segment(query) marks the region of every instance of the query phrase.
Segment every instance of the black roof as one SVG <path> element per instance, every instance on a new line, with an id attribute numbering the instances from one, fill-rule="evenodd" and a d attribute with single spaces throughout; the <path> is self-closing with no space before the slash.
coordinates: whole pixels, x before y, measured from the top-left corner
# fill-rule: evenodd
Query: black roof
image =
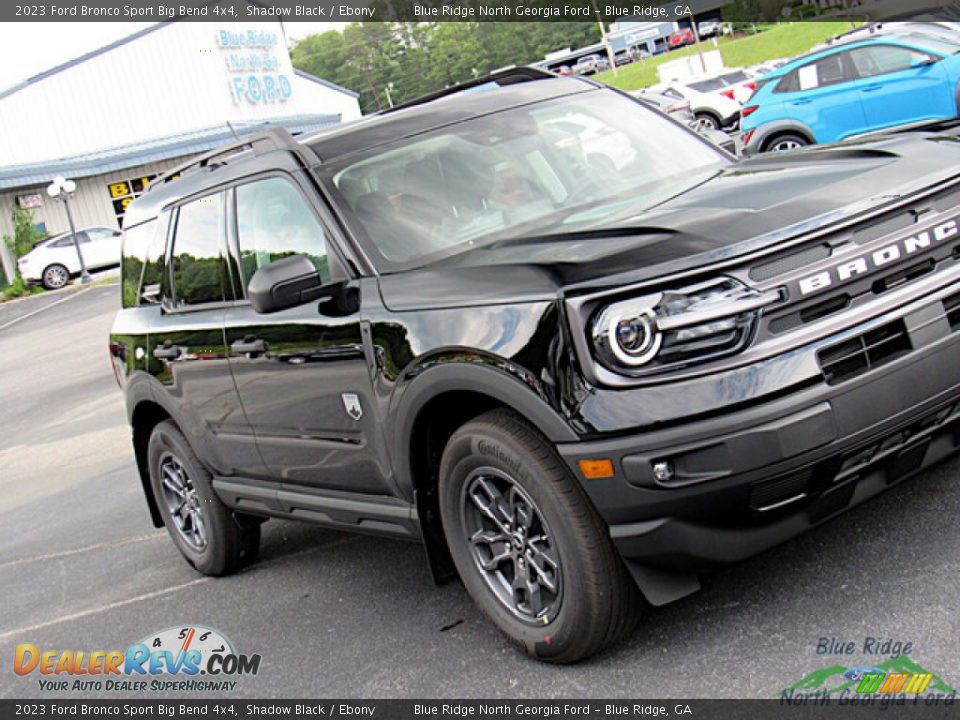
<path id="1" fill-rule="evenodd" d="M 476 117 L 532 103 L 595 90 L 601 87 L 596 83 L 579 78 L 546 76 L 518 83 L 487 88 L 481 84 L 455 94 L 449 94 L 443 97 L 349 123 L 301 139 L 325 162 L 448 125 L 457 123 Z"/>
<path id="2" fill-rule="evenodd" d="M 154 217 L 167 204 L 203 191 L 224 176 L 211 180 L 210 174 L 228 164 L 236 171 L 248 160 L 277 150 L 285 150 L 298 156 L 302 167 L 310 167 L 435 129 L 492 113 L 560 97 L 595 91 L 605 86 L 589 79 L 561 77 L 532 68 L 517 68 L 481 78 L 416 100 L 389 111 L 311 135 L 295 137 L 279 128 L 232 143 L 194 158 L 151 182 L 148 191 L 131 204 L 125 216 L 125 225 L 133 225 Z"/>

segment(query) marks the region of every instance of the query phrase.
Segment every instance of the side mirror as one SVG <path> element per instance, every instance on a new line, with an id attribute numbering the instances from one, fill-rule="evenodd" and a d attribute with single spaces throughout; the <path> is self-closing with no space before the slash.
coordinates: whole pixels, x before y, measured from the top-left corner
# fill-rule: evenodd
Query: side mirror
<path id="1" fill-rule="evenodd" d="M 279 311 L 330 295 L 332 291 L 329 287 L 324 287 L 321 277 L 312 261 L 307 256 L 296 254 L 270 263 L 255 272 L 248 285 L 248 295 L 254 310 L 258 313 L 265 314 Z"/>

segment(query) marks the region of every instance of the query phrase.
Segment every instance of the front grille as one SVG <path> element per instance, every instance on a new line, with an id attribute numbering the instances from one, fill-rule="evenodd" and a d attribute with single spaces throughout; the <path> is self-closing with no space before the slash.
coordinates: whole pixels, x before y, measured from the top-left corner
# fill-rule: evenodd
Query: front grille
<path id="1" fill-rule="evenodd" d="M 912 345 L 905 325 L 902 319 L 898 319 L 845 341 L 821 349 L 817 354 L 823 375 L 829 385 L 833 385 L 848 380 L 893 361 L 911 351 Z"/>
<path id="2" fill-rule="evenodd" d="M 749 499 L 750 508 L 761 512 L 771 510 L 802 498 L 813 473 L 813 469 L 809 468 L 797 473 L 759 482 L 752 486 Z"/>
<path id="3" fill-rule="evenodd" d="M 960 328 L 960 293 L 956 293 L 947 297 L 943 301 L 944 310 L 952 332 Z"/>
<path id="4" fill-rule="evenodd" d="M 762 281 L 785 274 L 826 258 L 830 257 L 832 251 L 828 244 L 823 243 L 796 252 L 784 253 L 770 261 L 753 267 L 749 272 L 749 277 L 755 281 Z"/>

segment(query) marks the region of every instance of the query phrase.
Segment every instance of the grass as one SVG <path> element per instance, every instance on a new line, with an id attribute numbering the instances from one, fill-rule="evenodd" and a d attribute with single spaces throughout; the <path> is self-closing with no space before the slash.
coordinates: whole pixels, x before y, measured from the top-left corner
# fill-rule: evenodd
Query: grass
<path id="1" fill-rule="evenodd" d="M 18 274 L 12 283 L 11 283 L 0 292 L 0 302 L 11 300 L 20 297 L 39 293 L 43 291 L 41 288 L 27 284 Z"/>
<path id="2" fill-rule="evenodd" d="M 710 39 L 702 42 L 703 51 L 719 49 L 726 67 L 733 68 L 746 66 L 781 57 L 791 57 L 806 52 L 813 46 L 833 36 L 850 30 L 854 26 L 849 22 L 830 22 L 813 21 L 771 25 L 765 30 L 756 34 L 720 39 L 716 47 Z M 657 67 L 665 62 L 696 54 L 696 47 L 689 46 L 681 49 L 636 62 L 618 69 L 618 75 L 614 77 L 612 71 L 597 74 L 596 78 L 622 90 L 635 90 L 659 83 Z"/>

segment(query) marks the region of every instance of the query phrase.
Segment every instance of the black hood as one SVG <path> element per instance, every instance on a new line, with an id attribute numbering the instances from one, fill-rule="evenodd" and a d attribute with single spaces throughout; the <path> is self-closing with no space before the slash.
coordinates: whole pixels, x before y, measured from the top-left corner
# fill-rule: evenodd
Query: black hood
<path id="1" fill-rule="evenodd" d="M 895 203 L 926 188 L 960 176 L 960 140 L 951 136 L 915 134 L 883 137 L 780 154 L 763 155 L 728 166 L 710 180 L 652 210 L 607 221 L 603 227 L 560 237 L 546 237 L 480 248 L 460 255 L 442 265 L 381 277 L 384 302 L 393 310 L 435 307 L 467 306 L 552 298 L 560 293 L 619 286 L 682 272 L 780 245 L 785 241 Z"/>

